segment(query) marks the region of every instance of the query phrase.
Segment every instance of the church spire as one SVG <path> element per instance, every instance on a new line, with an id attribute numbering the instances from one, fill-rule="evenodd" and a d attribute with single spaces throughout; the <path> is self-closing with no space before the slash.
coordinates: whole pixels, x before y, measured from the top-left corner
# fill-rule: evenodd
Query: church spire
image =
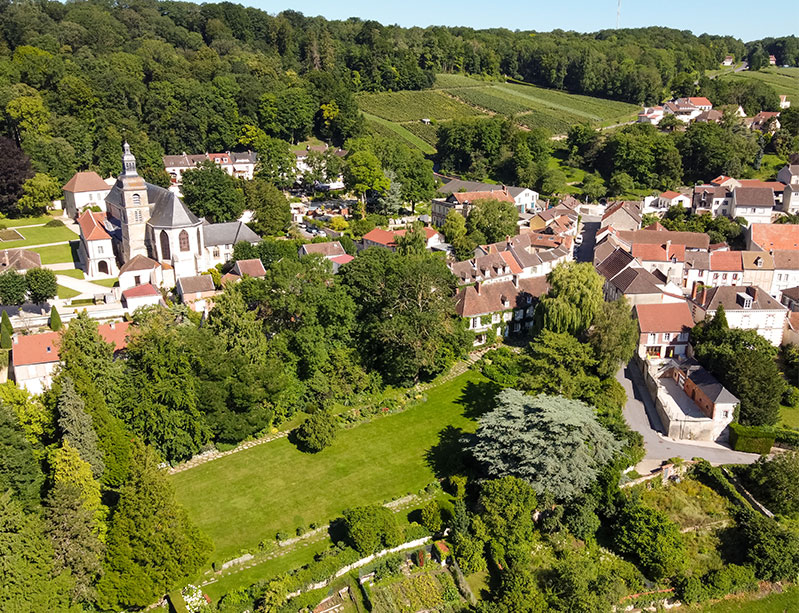
<path id="1" fill-rule="evenodd" d="M 131 153 L 129 144 L 125 140 L 123 147 L 123 154 L 122 158 L 123 170 L 123 175 L 128 176 L 137 176 L 136 161 L 135 156 Z"/>

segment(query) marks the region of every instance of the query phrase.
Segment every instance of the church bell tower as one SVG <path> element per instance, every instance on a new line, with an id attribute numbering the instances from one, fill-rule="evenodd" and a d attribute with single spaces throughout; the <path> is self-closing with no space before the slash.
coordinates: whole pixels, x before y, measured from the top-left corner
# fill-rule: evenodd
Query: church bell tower
<path id="1" fill-rule="evenodd" d="M 122 190 L 123 215 L 122 224 L 122 253 L 125 263 L 138 254 L 148 256 L 145 240 L 147 222 L 149 218 L 149 206 L 146 182 L 137 173 L 135 156 L 131 153 L 129 144 L 125 142 L 123 148 L 122 162 L 123 171 L 119 178 Z"/>

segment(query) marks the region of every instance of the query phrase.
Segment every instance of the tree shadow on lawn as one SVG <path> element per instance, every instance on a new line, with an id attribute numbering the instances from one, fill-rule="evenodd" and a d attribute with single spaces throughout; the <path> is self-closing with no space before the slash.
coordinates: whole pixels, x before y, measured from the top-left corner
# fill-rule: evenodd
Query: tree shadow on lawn
<path id="1" fill-rule="evenodd" d="M 471 475 L 479 473 L 479 469 L 470 451 L 471 439 L 473 435 L 465 433 L 462 429 L 452 426 L 448 426 L 439 432 L 437 444 L 427 450 L 425 457 L 428 465 L 433 471 L 437 479 L 442 480 L 455 475 Z"/>
<path id="2" fill-rule="evenodd" d="M 470 381 L 464 388 L 456 403 L 464 407 L 463 415 L 471 419 L 478 418 L 495 407 L 495 397 L 503 387 L 492 381 L 488 381 L 474 382 Z"/>

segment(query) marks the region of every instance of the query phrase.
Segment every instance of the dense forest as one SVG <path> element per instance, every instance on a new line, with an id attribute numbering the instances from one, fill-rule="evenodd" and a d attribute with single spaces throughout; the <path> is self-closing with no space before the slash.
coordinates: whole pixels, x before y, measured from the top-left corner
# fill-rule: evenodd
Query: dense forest
<path id="1" fill-rule="evenodd" d="M 519 78 L 542 86 L 648 104 L 693 81 L 691 76 L 715 67 L 727 53 L 742 58 L 754 48 L 777 55 L 778 63 L 796 65 L 799 61 L 799 41 L 794 37 L 745 44 L 731 37 L 703 36 L 658 27 L 582 34 L 568 32 L 534 33 L 449 27 L 403 28 L 354 19 L 335 22 L 286 10 L 276 15 L 230 3 L 204 4 L 145 0 L 137 3 L 61 2 L 49 1 L 5 3 L 0 18 L 0 106 L 5 134 L 16 141 L 32 159 L 34 170 L 64 181 L 77 169 L 94 168 L 104 176 L 118 171 L 121 139 L 128 138 L 149 181 L 164 183 L 160 157 L 165 153 L 229 150 L 235 147 L 256 148 L 268 161 L 286 159 L 287 141 L 297 142 L 312 134 L 337 144 L 364 131 L 354 92 L 427 88 L 436 72 L 459 72 Z"/>

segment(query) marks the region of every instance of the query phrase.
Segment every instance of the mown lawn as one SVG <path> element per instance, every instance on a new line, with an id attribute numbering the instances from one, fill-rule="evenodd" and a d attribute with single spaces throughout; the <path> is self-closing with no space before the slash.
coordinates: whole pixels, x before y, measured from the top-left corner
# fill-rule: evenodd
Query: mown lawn
<path id="1" fill-rule="evenodd" d="M 308 526 L 311 522 L 323 524 L 337 517 L 348 507 L 383 502 L 418 491 L 437 477 L 426 456 L 439 443 L 439 434 L 449 426 L 472 432 L 477 425 L 470 416 L 485 407 L 484 394 L 494 388 L 479 373 L 468 372 L 427 392 L 427 402 L 415 408 L 340 432 L 333 445 L 317 454 L 303 454 L 284 437 L 171 476 L 178 498 L 194 520 L 214 542 L 216 550 L 212 557 L 217 560 L 231 559 L 242 550 L 255 547 L 262 539 L 273 539 L 278 531 L 294 532 L 298 526 Z"/>
<path id="2" fill-rule="evenodd" d="M 36 247 L 30 250 L 39 253 L 43 265 L 61 263 L 65 263 L 72 262 L 77 264 L 78 260 L 77 253 L 77 246 L 80 241 L 74 240 L 71 243 L 58 245 L 53 245 L 42 247 Z M 0 248 L 6 248 L 1 242 Z"/>
<path id="3" fill-rule="evenodd" d="M 57 227 L 36 226 L 32 227 L 18 228 L 17 230 L 24 238 L 23 240 L 5 241 L 0 242 L 0 249 L 8 249 L 75 240 L 78 235 L 67 227 L 63 226 Z"/>
<path id="4" fill-rule="evenodd" d="M 757 80 L 769 84 L 774 90 L 779 95 L 785 94 L 793 104 L 799 103 L 799 68 L 782 68 L 771 67 L 756 71 L 743 71 L 732 74 L 726 74 L 719 77 L 720 79 L 751 80 Z"/>
<path id="5" fill-rule="evenodd" d="M 61 211 L 53 211 L 52 214 L 47 214 L 33 217 L 11 218 L 0 219 L 0 225 L 10 228 L 28 225 L 44 224 L 56 217 L 61 217 Z"/>
<path id="6" fill-rule="evenodd" d="M 64 286 L 58 285 L 57 297 L 61 299 L 67 299 L 72 298 L 79 295 L 80 292 Z"/>
<path id="7" fill-rule="evenodd" d="M 111 278 L 109 279 L 105 279 L 93 280 L 92 283 L 105 287 L 112 288 L 118 286 L 119 281 L 118 278 Z"/>
<path id="8" fill-rule="evenodd" d="M 85 279 L 84 272 L 80 269 L 69 269 L 67 270 L 60 270 L 56 271 L 56 275 L 62 275 L 78 279 Z"/>

